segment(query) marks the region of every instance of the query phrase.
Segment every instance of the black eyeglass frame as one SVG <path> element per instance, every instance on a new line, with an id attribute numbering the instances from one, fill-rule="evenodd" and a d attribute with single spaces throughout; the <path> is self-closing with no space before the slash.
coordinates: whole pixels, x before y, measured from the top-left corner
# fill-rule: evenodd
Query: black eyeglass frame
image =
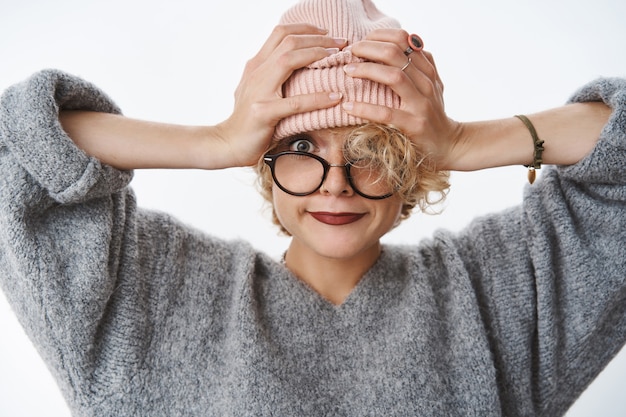
<path id="1" fill-rule="evenodd" d="M 323 184 L 331 167 L 343 167 L 349 184 L 355 193 L 365 198 L 373 200 L 380 200 L 388 198 L 393 195 L 393 192 L 380 196 L 374 196 L 368 195 L 360 191 L 355 185 L 350 172 L 350 167 L 354 165 L 349 162 L 345 164 L 331 164 L 323 158 L 317 155 L 306 152 L 296 151 L 286 151 L 275 154 L 268 154 L 264 155 L 264 161 L 270 168 L 272 177 L 275 184 L 283 191 L 288 194 L 295 196 L 305 196 L 310 195 L 318 191 Z M 310 157 L 320 162 L 323 167 L 323 174 L 319 184 L 312 191 L 299 193 L 288 190 L 277 180 L 275 173 L 275 164 L 277 159 L 284 155 L 293 155 Z"/>

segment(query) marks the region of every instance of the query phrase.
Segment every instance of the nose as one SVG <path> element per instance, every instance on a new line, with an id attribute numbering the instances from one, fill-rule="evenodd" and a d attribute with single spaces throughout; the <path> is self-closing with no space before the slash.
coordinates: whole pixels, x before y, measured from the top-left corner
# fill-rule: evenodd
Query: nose
<path id="1" fill-rule="evenodd" d="M 324 194 L 336 196 L 350 196 L 354 194 L 354 192 L 348 180 L 346 168 L 343 164 L 330 164 L 330 167 L 322 185 L 319 190 Z"/>

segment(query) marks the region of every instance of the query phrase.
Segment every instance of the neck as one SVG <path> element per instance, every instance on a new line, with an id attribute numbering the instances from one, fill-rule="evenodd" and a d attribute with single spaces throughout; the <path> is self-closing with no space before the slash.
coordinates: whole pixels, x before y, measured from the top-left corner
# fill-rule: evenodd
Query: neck
<path id="1" fill-rule="evenodd" d="M 342 304 L 359 282 L 363 276 L 373 265 L 377 260 L 381 252 L 380 242 L 362 252 L 346 258 L 338 258 L 319 254 L 301 245 L 293 238 L 284 258 L 285 264 L 297 277 L 330 302 L 336 305 Z"/>

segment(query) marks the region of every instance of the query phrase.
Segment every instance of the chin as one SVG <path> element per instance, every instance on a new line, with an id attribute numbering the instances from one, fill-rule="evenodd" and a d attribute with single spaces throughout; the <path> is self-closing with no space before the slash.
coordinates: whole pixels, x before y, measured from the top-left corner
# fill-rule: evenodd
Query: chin
<path id="1" fill-rule="evenodd" d="M 335 233 L 330 235 L 318 234 L 318 238 L 309 246 L 321 256 L 333 259 L 350 259 L 370 252 L 375 253 L 377 257 L 380 244 L 378 239 L 366 239 L 362 236 L 349 232 L 345 235 Z"/>

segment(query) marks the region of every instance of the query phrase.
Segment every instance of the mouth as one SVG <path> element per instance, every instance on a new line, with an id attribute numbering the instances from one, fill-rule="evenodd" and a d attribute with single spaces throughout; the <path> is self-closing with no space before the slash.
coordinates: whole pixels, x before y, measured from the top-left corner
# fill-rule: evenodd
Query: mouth
<path id="1" fill-rule="evenodd" d="M 329 225 L 338 226 L 345 225 L 356 222 L 366 215 L 363 213 L 341 213 L 319 212 L 309 212 L 310 215 L 318 221 L 325 224 Z"/>

